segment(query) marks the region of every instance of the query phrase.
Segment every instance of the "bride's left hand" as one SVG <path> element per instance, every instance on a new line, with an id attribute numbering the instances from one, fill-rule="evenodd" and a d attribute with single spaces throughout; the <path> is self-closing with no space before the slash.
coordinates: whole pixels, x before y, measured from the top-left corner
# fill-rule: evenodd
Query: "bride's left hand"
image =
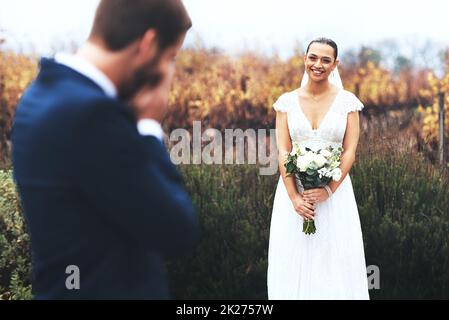
<path id="1" fill-rule="evenodd" d="M 316 203 L 322 202 L 328 199 L 329 195 L 325 188 L 317 188 L 313 189 L 305 190 L 303 194 L 304 200 L 308 201 L 307 202 L 315 204 Z"/>

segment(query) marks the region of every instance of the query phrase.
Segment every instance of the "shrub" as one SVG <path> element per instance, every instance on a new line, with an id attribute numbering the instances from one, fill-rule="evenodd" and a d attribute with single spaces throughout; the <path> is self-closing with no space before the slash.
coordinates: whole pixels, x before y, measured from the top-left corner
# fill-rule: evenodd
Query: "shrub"
<path id="1" fill-rule="evenodd" d="M 0 170 L 0 175 L 0 299 L 31 299 L 30 270 L 30 261 L 29 238 L 25 230 L 20 205 L 13 180 L 11 171 Z"/>
<path id="2" fill-rule="evenodd" d="M 393 299 L 449 299 L 449 229 L 449 177 L 445 171 L 428 164 L 420 154 L 404 155 L 365 157 L 359 163 L 354 165 L 351 174 L 359 209 L 364 237 L 367 263 L 379 266 L 381 274 L 381 290 L 372 290 L 372 298 Z"/>
<path id="3" fill-rule="evenodd" d="M 380 269 L 380 290 L 370 290 L 372 299 L 449 299 L 449 212 L 449 178 L 447 172 L 429 165 L 419 154 L 385 155 L 370 154 L 361 156 L 354 165 L 350 174 L 353 184 L 362 224 L 367 265 L 377 265 Z M 168 266 L 173 296 L 180 299 L 267 299 L 266 289 L 267 254 L 272 203 L 278 176 L 260 176 L 257 167 L 248 165 L 230 166 L 188 165 L 180 167 L 187 187 L 199 212 L 202 229 L 202 239 L 193 254 L 183 258 L 169 261 Z M 29 241 L 24 228 L 19 204 L 10 171 L 0 171 L 0 296 L 4 299 L 26 299 L 31 297 L 29 274 Z"/>
<path id="4" fill-rule="evenodd" d="M 182 299 L 266 299 L 266 277 L 269 231 L 270 217 L 275 188 L 274 176 L 260 176 L 255 167 L 247 166 L 224 166 L 192 165 L 181 168 L 185 178 L 186 185 L 200 214 L 200 218 L 202 226 L 202 239 L 194 254 L 189 257 L 176 262 L 172 262 L 169 266 L 175 297 Z"/>
<path id="5" fill-rule="evenodd" d="M 350 174 L 352 179 L 362 225 L 367 265 L 377 265 L 380 269 L 380 290 L 370 290 L 371 299 L 440 299 L 449 297 L 449 237 L 449 178 L 446 172 L 427 164 L 422 156 L 402 154 L 389 156 L 365 156 L 355 163 Z M 266 276 L 269 227 L 273 197 L 278 176 L 270 177 L 258 176 L 258 168 L 247 166 L 191 166 L 183 169 L 187 186 L 198 208 L 203 228 L 202 242 L 191 257 L 169 264 L 175 296 L 181 299 L 266 299 Z"/>

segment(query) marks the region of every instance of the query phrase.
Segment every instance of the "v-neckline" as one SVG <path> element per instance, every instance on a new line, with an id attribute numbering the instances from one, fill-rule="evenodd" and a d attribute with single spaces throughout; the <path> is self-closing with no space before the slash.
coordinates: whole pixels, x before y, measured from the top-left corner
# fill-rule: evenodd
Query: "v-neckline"
<path id="1" fill-rule="evenodd" d="M 312 132 L 316 132 L 319 130 L 326 119 L 331 110 L 335 104 L 339 96 L 343 90 L 339 88 L 339 89 L 336 95 L 325 114 L 322 118 L 318 125 L 316 129 L 313 129 L 312 123 L 309 120 L 303 110 L 301 106 L 299 93 L 298 90 L 293 91 L 295 92 L 295 93 L 297 105 L 300 112 L 301 112 L 309 126 Z"/>

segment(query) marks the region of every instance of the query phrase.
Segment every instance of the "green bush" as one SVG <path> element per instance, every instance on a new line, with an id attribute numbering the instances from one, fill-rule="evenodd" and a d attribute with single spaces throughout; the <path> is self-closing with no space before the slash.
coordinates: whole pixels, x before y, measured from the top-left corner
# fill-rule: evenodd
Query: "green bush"
<path id="1" fill-rule="evenodd" d="M 361 218 L 364 237 L 367 265 L 377 265 L 380 269 L 380 290 L 370 290 L 371 299 L 449 299 L 449 178 L 446 172 L 430 165 L 418 154 L 383 156 L 372 154 L 361 156 L 353 166 L 351 176 Z M 260 176 L 257 167 L 244 165 L 226 166 L 191 165 L 180 167 L 187 187 L 199 212 L 202 229 L 202 239 L 193 254 L 183 258 L 169 261 L 168 265 L 173 295 L 179 299 L 263 299 L 267 298 L 266 287 L 267 253 L 272 204 L 278 176 Z M 2 171 L 0 178 L 0 297 L 7 299 L 24 299 L 30 297 L 28 238 L 24 231 L 20 210 L 10 172 Z"/>
<path id="2" fill-rule="evenodd" d="M 180 168 L 184 174 L 186 185 L 200 214 L 202 238 L 194 254 L 189 257 L 170 264 L 171 278 L 175 297 L 181 299 L 267 299 L 266 288 L 266 277 L 269 231 L 270 217 L 275 188 L 275 176 L 259 176 L 257 167 L 245 166 L 226 166 L 192 165 Z"/>
<path id="3" fill-rule="evenodd" d="M 428 164 L 419 154 L 394 154 L 390 156 L 378 155 L 367 155 L 358 159 L 350 173 L 362 223 L 367 265 L 377 265 L 380 270 L 380 290 L 370 290 L 370 298 L 375 299 L 436 299 L 449 298 L 449 204 L 449 177 L 445 171 Z M 274 193 L 278 176 L 264 177 L 258 175 L 258 168 L 249 166 L 190 166 L 183 169 L 187 186 L 199 210 L 203 229 L 202 241 L 192 256 L 170 264 L 169 268 L 173 280 L 175 297 L 182 299 L 237 299 L 241 298 L 252 299 L 266 298 L 266 277 L 269 224 Z"/>
<path id="4" fill-rule="evenodd" d="M 387 299 L 449 299 L 449 178 L 446 170 L 432 167 L 420 154 L 394 154 L 387 157 L 366 156 L 358 163 L 354 165 L 351 174 L 360 214 L 365 243 L 367 265 L 373 264 L 379 266 L 381 274 L 381 290 L 371 290 L 372 298 Z"/>
<path id="5" fill-rule="evenodd" d="M 19 201 L 17 195 L 15 186 L 12 179 L 12 171 L 0 170 L 0 299 L 29 299 L 33 296 L 31 295 L 30 274 L 30 261 L 29 238 L 25 230 Z"/>

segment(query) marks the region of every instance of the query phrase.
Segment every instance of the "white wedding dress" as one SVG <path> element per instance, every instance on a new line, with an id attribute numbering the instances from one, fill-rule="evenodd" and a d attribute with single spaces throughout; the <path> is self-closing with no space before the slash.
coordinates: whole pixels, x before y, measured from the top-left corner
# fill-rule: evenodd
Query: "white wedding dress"
<path id="1" fill-rule="evenodd" d="M 369 299 L 366 266 L 360 220 L 351 180 L 349 173 L 332 196 L 323 202 L 316 204 L 315 215 L 316 234 L 307 235 L 302 232 L 303 219 L 294 209 L 281 176 L 278 183 L 273 206 L 270 234 L 267 281 L 269 299 Z M 331 145 L 341 147 L 346 128 L 348 112 L 360 111 L 364 106 L 356 96 L 341 88 L 330 108 L 316 130 L 312 129 L 311 125 L 300 107 L 297 91 L 287 92 L 280 96 L 273 106 L 275 110 L 287 113 L 289 131 L 291 139 L 304 146 L 317 147 Z M 303 186 L 299 186 L 301 193 Z"/>

